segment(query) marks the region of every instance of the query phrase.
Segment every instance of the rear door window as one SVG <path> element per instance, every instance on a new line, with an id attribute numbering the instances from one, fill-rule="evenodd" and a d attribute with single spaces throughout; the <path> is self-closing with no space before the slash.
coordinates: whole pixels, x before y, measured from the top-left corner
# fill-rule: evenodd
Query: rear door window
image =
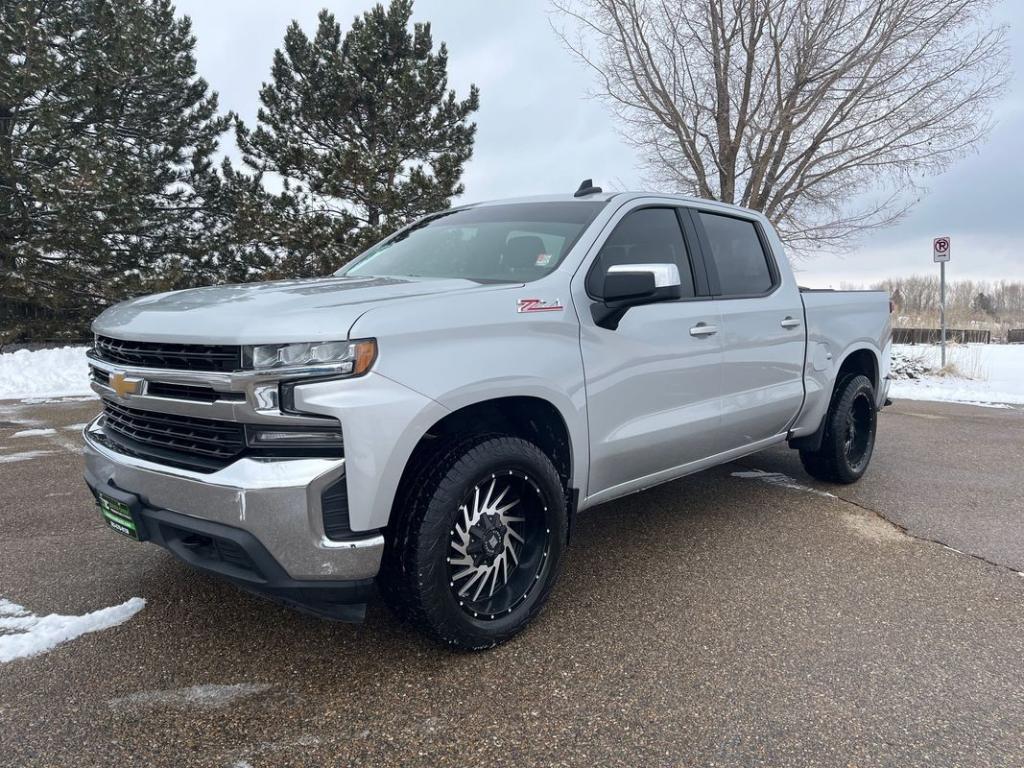
<path id="1" fill-rule="evenodd" d="M 709 244 L 714 268 L 717 273 L 721 296 L 755 296 L 769 292 L 776 283 L 755 224 L 751 221 L 734 217 L 715 214 L 701 211 L 699 216 Z"/>
<path id="2" fill-rule="evenodd" d="M 602 297 L 604 276 L 610 266 L 616 265 L 653 264 L 676 264 L 680 272 L 682 297 L 686 298 L 695 296 L 693 275 L 681 228 L 675 210 L 671 208 L 643 208 L 629 213 L 619 222 L 602 247 L 587 277 L 586 285 L 588 293 L 594 297 Z"/>

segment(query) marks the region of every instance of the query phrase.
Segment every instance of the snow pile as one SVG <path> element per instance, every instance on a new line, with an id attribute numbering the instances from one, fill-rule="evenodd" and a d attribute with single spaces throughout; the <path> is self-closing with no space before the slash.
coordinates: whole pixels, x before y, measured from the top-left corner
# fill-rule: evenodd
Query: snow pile
<path id="1" fill-rule="evenodd" d="M 39 436 L 47 436 L 55 434 L 56 430 L 52 428 L 35 428 L 18 431 L 11 435 L 12 438 Z"/>
<path id="2" fill-rule="evenodd" d="M 893 345 L 893 374 L 895 379 L 891 384 L 889 393 L 891 398 L 955 402 L 989 405 L 1011 404 L 1024 406 L 1024 345 L 995 345 L 972 344 L 968 345 L 947 345 L 947 362 L 952 369 L 941 374 L 941 353 L 939 345 Z"/>
<path id="3" fill-rule="evenodd" d="M 145 599 L 135 597 L 119 605 L 91 612 L 81 616 L 69 616 L 54 614 L 40 617 L 30 613 L 23 607 L 8 600 L 0 598 L 0 663 L 41 654 L 82 635 L 119 625 L 139 612 L 145 605 Z"/>
<path id="4" fill-rule="evenodd" d="M 894 379 L 920 379 L 933 372 L 932 368 L 920 353 L 913 353 L 903 350 L 894 349 L 891 356 L 891 373 Z"/>
<path id="5" fill-rule="evenodd" d="M 29 460 L 43 456 L 52 454 L 54 451 L 42 450 L 31 450 L 10 454 L 6 454 L 0 453 L 0 464 L 7 463 L 15 463 Z"/>
<path id="6" fill-rule="evenodd" d="M 91 395 L 86 357 L 86 347 L 63 347 L 63 348 L 32 351 L 24 350 L 0 354 L 0 400 L 7 399 L 40 398 Z"/>

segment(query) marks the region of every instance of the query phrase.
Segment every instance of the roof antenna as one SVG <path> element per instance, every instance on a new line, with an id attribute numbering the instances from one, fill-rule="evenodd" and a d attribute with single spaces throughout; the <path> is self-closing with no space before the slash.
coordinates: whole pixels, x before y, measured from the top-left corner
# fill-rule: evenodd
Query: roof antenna
<path id="1" fill-rule="evenodd" d="M 578 198 L 588 196 L 586 195 L 601 193 L 603 190 L 599 187 L 593 186 L 593 179 L 585 179 L 580 185 L 577 191 L 575 192 L 574 197 Z"/>

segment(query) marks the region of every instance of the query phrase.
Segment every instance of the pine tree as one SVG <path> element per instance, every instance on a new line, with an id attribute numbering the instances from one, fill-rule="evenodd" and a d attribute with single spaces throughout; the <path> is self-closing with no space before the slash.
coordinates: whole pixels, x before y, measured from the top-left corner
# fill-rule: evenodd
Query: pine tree
<path id="1" fill-rule="evenodd" d="M 413 0 L 391 0 L 388 9 L 379 4 L 356 20 L 344 37 L 334 16 L 324 9 L 312 40 L 295 21 L 288 27 L 282 49 L 275 51 L 270 81 L 261 88 L 257 128 L 250 130 L 237 122 L 236 135 L 246 165 L 260 175 L 280 177 L 283 189 L 269 205 L 273 210 L 263 219 L 263 239 L 285 257 L 278 269 L 293 274 L 321 274 L 342 264 L 371 243 L 417 216 L 449 206 L 451 198 L 464 190 L 460 180 L 464 165 L 471 156 L 476 126 L 467 120 L 480 105 L 475 85 L 463 101 L 447 85 L 447 47 L 442 43 L 435 54 L 429 23 L 415 23 L 409 31 Z"/>
<path id="2" fill-rule="evenodd" d="M 229 127 L 231 117 L 217 115 L 217 98 L 197 74 L 189 19 L 176 17 L 171 0 L 0 0 L 0 281 L 0 298 L 8 314 L 4 324 L 29 323 L 41 334 L 40 318 L 80 335 L 91 316 L 110 303 L 154 287 L 193 283 L 200 277 L 194 268 L 207 248 L 207 202 L 203 197 L 220 189 L 213 160 L 221 134 Z M 8 326 L 7 336 L 19 333 Z"/>
<path id="3" fill-rule="evenodd" d="M 971 308 L 978 312 L 982 312 L 986 314 L 994 316 L 996 314 L 992 298 L 983 291 L 980 291 L 974 298 L 971 303 Z"/>

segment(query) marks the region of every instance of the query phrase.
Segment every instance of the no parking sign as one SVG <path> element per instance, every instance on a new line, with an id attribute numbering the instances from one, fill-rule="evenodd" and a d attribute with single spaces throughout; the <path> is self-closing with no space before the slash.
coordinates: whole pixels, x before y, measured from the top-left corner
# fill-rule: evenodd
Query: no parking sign
<path id="1" fill-rule="evenodd" d="M 951 242 L 949 237 L 936 237 L 933 242 L 933 260 L 937 263 L 950 261 Z"/>

